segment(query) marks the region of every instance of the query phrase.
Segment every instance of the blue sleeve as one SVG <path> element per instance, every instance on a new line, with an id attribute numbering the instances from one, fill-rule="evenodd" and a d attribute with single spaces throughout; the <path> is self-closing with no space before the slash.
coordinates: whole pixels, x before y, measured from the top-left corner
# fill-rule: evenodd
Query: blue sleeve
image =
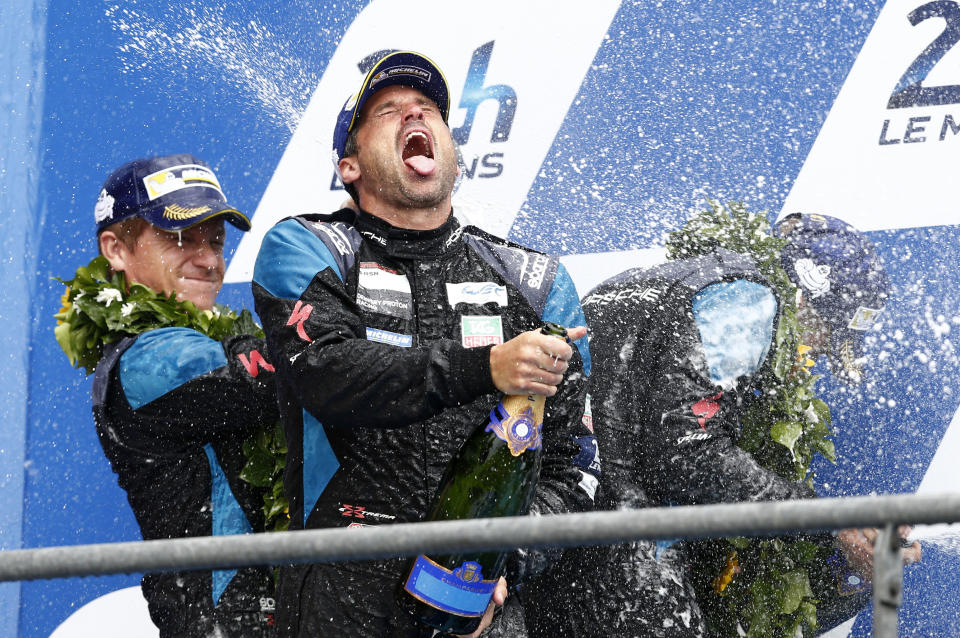
<path id="1" fill-rule="evenodd" d="M 121 356 L 119 364 L 119 377 L 129 405 L 135 410 L 159 398 L 198 377 L 228 365 L 222 344 L 192 329 L 178 327 L 157 329 L 141 334 L 137 339 Z"/>
<path id="2" fill-rule="evenodd" d="M 255 263 L 253 281 L 261 286 L 273 296 L 290 299 L 299 299 L 317 274 L 329 267 L 343 282 L 344 276 L 328 247 L 315 235 L 294 219 L 288 219 L 277 224 L 265 235 Z"/>
<path id="3" fill-rule="evenodd" d="M 566 327 L 587 326 L 586 321 L 575 286 L 572 280 L 563 264 L 559 264 L 546 304 L 542 318 L 545 321 L 557 323 Z M 591 360 L 588 339 L 584 337 L 574 342 L 581 356 L 585 374 L 589 377 L 591 370 Z"/>

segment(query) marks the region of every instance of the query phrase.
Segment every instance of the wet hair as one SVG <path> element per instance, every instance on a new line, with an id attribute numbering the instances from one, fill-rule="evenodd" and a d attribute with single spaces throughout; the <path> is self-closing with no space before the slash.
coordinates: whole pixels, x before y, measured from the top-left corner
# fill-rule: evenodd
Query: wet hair
<path id="1" fill-rule="evenodd" d="M 347 157 L 355 154 L 359 151 L 359 147 L 357 139 L 357 133 L 359 126 L 359 119 L 358 121 L 349 133 L 345 144 L 343 156 Z"/>

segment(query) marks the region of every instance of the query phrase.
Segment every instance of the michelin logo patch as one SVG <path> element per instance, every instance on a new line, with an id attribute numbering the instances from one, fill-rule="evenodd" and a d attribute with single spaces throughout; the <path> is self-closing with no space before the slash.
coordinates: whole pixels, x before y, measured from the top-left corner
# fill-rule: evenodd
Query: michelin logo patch
<path id="1" fill-rule="evenodd" d="M 366 328 L 366 335 L 368 340 L 389 345 L 400 347 L 412 347 L 412 335 L 405 335 L 379 329 L 371 328 Z"/>
<path id="2" fill-rule="evenodd" d="M 456 284 L 446 283 L 448 299 L 451 307 L 455 307 L 459 303 L 477 304 L 494 303 L 505 308 L 508 304 L 508 299 L 506 287 L 490 282 L 466 282 Z"/>
<path id="3" fill-rule="evenodd" d="M 369 86 L 372 87 L 384 80 L 400 75 L 406 75 L 415 77 L 429 83 L 432 74 L 428 71 L 419 67 L 403 65 L 405 66 L 397 66 L 388 68 L 380 72 L 370 80 Z"/>
<path id="4" fill-rule="evenodd" d="M 412 318 L 412 298 L 410 285 L 406 276 L 373 262 L 360 262 L 358 285 L 356 300 L 359 306 L 370 312 L 406 319 Z"/>

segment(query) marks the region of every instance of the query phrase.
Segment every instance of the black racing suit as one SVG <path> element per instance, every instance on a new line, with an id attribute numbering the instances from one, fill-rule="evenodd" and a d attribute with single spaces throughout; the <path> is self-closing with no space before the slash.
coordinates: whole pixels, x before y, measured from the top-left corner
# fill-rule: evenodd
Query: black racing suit
<path id="1" fill-rule="evenodd" d="M 270 348 L 277 362 L 278 392 L 288 445 L 286 488 L 290 499 L 291 529 L 362 526 L 421 521 L 450 459 L 474 428 L 485 423 L 500 397 L 491 379 L 489 357 L 491 347 L 551 320 L 567 326 L 583 325 L 583 315 L 571 280 L 557 259 L 501 240 L 472 227 L 461 228 L 453 216 L 441 227 L 427 231 L 400 230 L 373 216 L 344 209 L 330 216 L 310 215 L 283 220 L 266 234 L 256 262 L 253 287 L 257 312 L 264 322 Z M 282 569 L 279 586 L 278 626 L 283 636 L 419 636 L 425 631 L 402 614 L 394 615 L 393 598 L 409 560 L 391 560 L 309 565 Z M 595 450 L 595 442 L 581 420 L 589 354 L 584 338 L 578 343 L 558 395 L 547 399 L 543 431 L 544 458 L 533 509 L 537 513 L 560 513 L 591 508 L 596 479 L 578 459 L 582 450 Z M 547 559 L 540 552 L 514 553 L 506 576 L 513 586 Z"/>
<path id="2" fill-rule="evenodd" d="M 278 416 L 271 364 L 263 358 L 264 340 L 239 335 L 218 342 L 188 328 L 161 328 L 109 345 L 94 375 L 93 408 L 100 443 L 129 500 L 145 540 L 204 536 L 263 531 L 262 495 L 237 477 L 245 462 L 241 444 L 254 426 L 274 424 Z M 160 628 L 160 638 L 244 638 L 270 635 L 274 608 L 272 575 L 267 567 L 255 567 L 231 570 L 169 572 L 144 575 L 141 587 L 154 623 Z"/>
<path id="3" fill-rule="evenodd" d="M 599 446 L 604 452 L 604 479 L 597 497 L 597 508 L 609 510 L 658 506 L 810 498 L 816 496 L 805 484 L 788 480 L 764 468 L 735 444 L 745 397 L 752 396 L 751 377 L 766 357 L 775 331 L 776 297 L 749 259 L 718 248 L 715 254 L 629 270 L 599 285 L 581 300 L 590 328 L 594 366 L 590 384 L 591 403 Z M 706 635 L 706 626 L 690 582 L 685 545 L 641 541 L 566 553 L 558 575 L 538 585 L 548 603 L 531 612 L 531 636 L 677 637 Z M 766 325 L 750 337 L 754 343 L 752 363 L 737 371 L 722 385 L 711 371 L 712 360 L 702 342 L 702 325 L 693 300 L 713 285 L 734 283 L 760 292 L 766 302 Z M 720 348 L 730 348 L 731 335 L 753 315 L 747 303 L 722 329 Z"/>

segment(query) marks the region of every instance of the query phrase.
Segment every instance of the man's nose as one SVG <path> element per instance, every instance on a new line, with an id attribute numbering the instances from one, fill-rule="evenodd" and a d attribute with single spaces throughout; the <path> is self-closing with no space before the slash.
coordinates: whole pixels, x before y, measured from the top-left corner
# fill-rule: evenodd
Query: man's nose
<path id="1" fill-rule="evenodd" d="M 216 268 L 219 264 L 221 257 L 218 250 L 211 245 L 205 242 L 200 244 L 195 253 L 193 259 L 194 263 L 203 267 L 210 269 Z"/>
<path id="2" fill-rule="evenodd" d="M 424 114 L 421 106 L 417 103 L 411 103 L 404 107 L 403 118 L 404 122 L 412 120 L 420 120 L 424 119 Z"/>

